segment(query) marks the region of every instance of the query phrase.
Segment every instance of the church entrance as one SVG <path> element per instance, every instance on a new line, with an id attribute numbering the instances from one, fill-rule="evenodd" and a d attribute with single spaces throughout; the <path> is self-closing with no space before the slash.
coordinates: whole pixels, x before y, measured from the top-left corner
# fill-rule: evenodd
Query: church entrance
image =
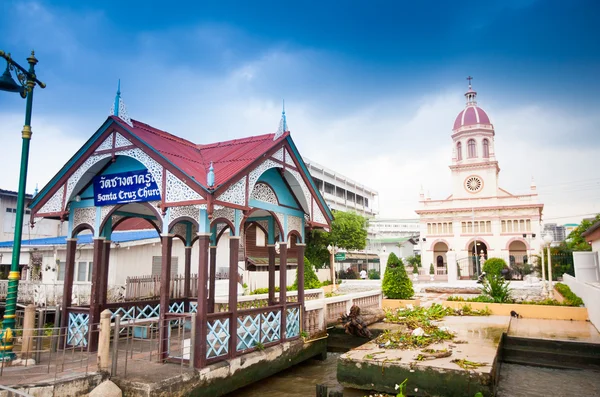
<path id="1" fill-rule="evenodd" d="M 442 242 L 437 242 L 434 247 L 435 273 L 437 275 L 447 275 L 447 267 L 446 254 L 448 251 L 448 247 L 446 243 Z"/>
<path id="2" fill-rule="evenodd" d="M 522 241 L 517 240 L 510 243 L 509 248 L 509 253 L 510 265 L 511 267 L 524 265 L 528 262 L 527 249 L 526 244 Z"/>
<path id="3" fill-rule="evenodd" d="M 470 243 L 468 251 L 469 253 L 470 263 L 472 267 L 474 275 L 479 275 L 481 272 L 481 259 L 486 260 L 488 257 L 488 248 L 486 244 L 482 241 L 477 240 Z"/>

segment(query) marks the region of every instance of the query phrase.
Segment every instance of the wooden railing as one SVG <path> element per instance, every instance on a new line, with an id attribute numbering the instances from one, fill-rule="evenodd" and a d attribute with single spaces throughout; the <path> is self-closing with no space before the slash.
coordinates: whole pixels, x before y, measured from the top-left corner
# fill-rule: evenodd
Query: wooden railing
<path id="1" fill-rule="evenodd" d="M 157 275 L 147 275 L 143 276 L 127 277 L 126 281 L 125 296 L 125 300 L 132 300 L 155 299 L 160 297 L 160 293 L 161 277 Z M 170 299 L 185 298 L 185 293 L 184 289 L 185 283 L 185 276 L 181 275 L 171 277 L 170 284 Z M 190 275 L 190 298 L 197 298 L 198 277 L 197 274 Z M 223 279 L 223 274 L 217 273 L 217 279 Z M 241 276 L 238 276 L 238 283 L 242 281 Z"/>

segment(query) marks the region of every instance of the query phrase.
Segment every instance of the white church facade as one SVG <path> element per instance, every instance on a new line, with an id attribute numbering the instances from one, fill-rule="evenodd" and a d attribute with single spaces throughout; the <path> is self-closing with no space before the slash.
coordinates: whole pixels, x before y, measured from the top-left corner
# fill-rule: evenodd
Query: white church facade
<path id="1" fill-rule="evenodd" d="M 470 85 L 465 95 L 467 100 L 465 109 L 458 114 L 452 130 L 452 161 L 450 167 L 452 178 L 452 193 L 447 199 L 433 200 L 421 193 L 417 213 L 420 218 L 420 232 L 423 239 L 422 264 L 428 269 L 433 264 L 437 275 L 447 275 L 449 280 L 472 277 L 480 272 L 481 261 L 491 257 L 502 257 L 512 268 L 532 262 L 531 257 L 539 250 L 541 239 L 541 217 L 543 205 L 539 202 L 535 184 L 532 180 L 529 194 L 513 195 L 499 186 L 499 165 L 495 155 L 495 134 L 494 127 L 485 111 L 477 106 L 476 93 Z"/>

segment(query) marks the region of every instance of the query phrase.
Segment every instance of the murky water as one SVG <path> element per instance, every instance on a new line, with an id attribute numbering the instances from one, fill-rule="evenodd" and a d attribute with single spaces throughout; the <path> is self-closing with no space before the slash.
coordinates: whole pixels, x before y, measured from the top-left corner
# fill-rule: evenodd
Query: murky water
<path id="1" fill-rule="evenodd" d="M 337 369 L 337 361 L 340 355 L 339 353 L 328 353 L 328 357 L 325 361 L 321 361 L 312 359 L 304 362 L 261 381 L 230 393 L 226 397 L 240 396 L 249 397 L 308 397 L 315 396 L 317 384 L 327 385 L 332 390 L 343 390 L 344 397 L 362 397 L 369 394 L 364 391 L 343 388 L 338 384 L 336 375 Z"/>

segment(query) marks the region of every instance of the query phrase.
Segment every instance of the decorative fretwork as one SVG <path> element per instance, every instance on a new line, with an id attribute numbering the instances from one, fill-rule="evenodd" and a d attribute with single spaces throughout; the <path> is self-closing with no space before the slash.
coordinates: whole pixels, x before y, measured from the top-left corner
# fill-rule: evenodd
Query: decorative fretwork
<path id="1" fill-rule="evenodd" d="M 281 324 L 281 311 L 269 311 L 271 312 L 261 313 L 261 343 L 268 343 L 280 340 Z"/>
<path id="2" fill-rule="evenodd" d="M 100 161 L 112 155 L 108 153 L 103 153 L 105 154 L 91 156 L 86 159 L 69 178 L 67 182 L 67 190 L 66 195 L 67 201 L 70 200 L 73 191 L 80 181 L 83 176 L 92 166 L 96 164 Z"/>
<path id="3" fill-rule="evenodd" d="M 300 187 L 302 191 L 306 201 L 305 202 L 307 207 L 305 209 L 307 212 L 310 211 L 310 205 L 312 197 L 311 193 L 299 172 L 295 170 L 290 169 L 286 169 L 286 171 L 293 175 Z"/>
<path id="4" fill-rule="evenodd" d="M 177 202 L 185 201 L 200 200 L 203 198 L 200 194 L 195 191 L 180 179 L 169 171 L 167 171 L 166 190 L 166 202 L 170 203 Z"/>
<path id="5" fill-rule="evenodd" d="M 186 206 L 181 206 L 171 207 L 169 211 L 169 224 L 170 224 L 182 217 L 187 217 L 192 219 L 198 221 L 200 216 L 200 210 L 207 205 L 188 205 Z"/>
<path id="6" fill-rule="evenodd" d="M 278 220 L 281 226 L 281 228 L 285 229 L 285 215 L 281 213 L 277 212 L 274 213 Z M 279 233 L 277 235 L 282 236 L 282 240 L 285 241 L 287 236 L 288 231 L 277 228 Z M 289 230 L 289 225 L 288 228 Z"/>
<path id="7" fill-rule="evenodd" d="M 83 224 L 86 224 L 92 227 L 96 226 L 95 225 L 96 213 L 96 207 L 88 207 L 84 208 L 75 208 L 73 211 L 73 231 L 77 227 Z"/>
<path id="8" fill-rule="evenodd" d="M 261 175 L 269 169 L 274 168 L 284 168 L 281 164 L 269 159 L 267 159 L 256 168 L 250 172 L 249 177 L 249 182 L 248 191 L 251 192 L 254 190 L 254 187 L 258 180 Z"/>
<path id="9" fill-rule="evenodd" d="M 185 239 L 187 238 L 187 228 L 186 224 L 182 223 L 176 223 L 171 229 L 170 233 L 174 235 L 177 235 Z"/>
<path id="10" fill-rule="evenodd" d="M 223 208 L 215 209 L 213 212 L 213 219 L 222 218 L 229 220 L 232 224 L 235 224 L 235 209 L 227 207 L 221 207 Z"/>
<path id="11" fill-rule="evenodd" d="M 214 358 L 228 354 L 228 344 L 230 337 L 229 319 L 222 319 L 208 320 L 207 322 L 208 330 L 206 344 L 207 342 L 207 358 Z"/>
<path id="12" fill-rule="evenodd" d="M 217 197 L 217 200 L 220 201 L 240 205 L 245 205 L 246 179 L 244 176 L 239 181 L 233 184 L 224 192 Z"/>
<path id="13" fill-rule="evenodd" d="M 63 209 L 62 205 L 63 201 L 64 189 L 64 185 L 57 190 L 54 194 L 44 205 L 38 212 L 42 214 L 48 213 L 52 213 L 61 212 Z"/>
<path id="14" fill-rule="evenodd" d="M 292 231 L 297 231 L 302 237 L 303 233 L 302 218 L 290 215 L 288 215 L 288 234 Z"/>
<path id="15" fill-rule="evenodd" d="M 184 313 L 185 309 L 185 304 L 182 300 L 181 302 L 175 302 L 170 304 L 169 309 L 169 313 Z"/>
<path id="16" fill-rule="evenodd" d="M 287 308 L 286 329 L 286 338 L 292 338 L 298 336 L 300 333 L 300 324 L 299 307 Z"/>
<path id="17" fill-rule="evenodd" d="M 121 135 L 120 133 L 116 132 L 115 143 L 115 148 L 123 147 L 127 146 L 131 146 L 133 145 L 131 141 Z"/>
<path id="18" fill-rule="evenodd" d="M 283 153 L 284 149 L 282 148 L 280 148 L 277 152 L 273 154 L 273 156 L 274 158 L 283 162 L 284 160 L 283 156 L 284 157 Z"/>
<path id="19" fill-rule="evenodd" d="M 257 183 L 251 193 L 251 198 L 257 200 L 265 202 L 276 205 L 278 205 L 278 199 L 276 194 L 272 188 L 268 185 L 264 183 Z"/>
<path id="20" fill-rule="evenodd" d="M 113 135 L 111 134 L 94 150 L 99 151 L 108 150 L 112 149 L 113 139 Z"/>
<path id="21" fill-rule="evenodd" d="M 295 167 L 296 166 L 288 150 L 286 148 L 285 153 L 285 160 L 286 164 L 290 165 Z"/>
<path id="22" fill-rule="evenodd" d="M 118 113 L 116 113 L 116 115 L 128 125 L 133 128 L 133 126 L 132 122 L 129 116 L 125 105 L 123 100 L 122 100 L 119 95 L 118 102 Z M 113 115 L 115 114 L 114 104 L 111 107 L 110 114 Z"/>
<path id="23" fill-rule="evenodd" d="M 71 346 L 87 346 L 88 342 L 87 337 L 88 337 L 89 323 L 89 313 L 69 313 L 69 317 L 67 333 L 67 344 Z"/>
<path id="24" fill-rule="evenodd" d="M 104 221 L 113 210 L 116 206 L 114 205 L 109 205 L 105 206 L 102 206 L 101 209 L 101 216 L 100 223 L 101 225 Z"/>
<path id="25" fill-rule="evenodd" d="M 190 313 L 197 313 L 198 305 L 198 303 L 196 302 L 191 302 L 189 303 L 190 309 Z"/>
<path id="26" fill-rule="evenodd" d="M 138 161 L 145 166 L 147 170 L 151 173 L 161 194 L 161 198 L 165 194 L 162 190 L 162 177 L 163 167 L 143 151 L 138 148 L 134 148 L 130 149 L 116 152 L 116 155 L 121 155 L 130 157 Z"/>
<path id="27" fill-rule="evenodd" d="M 255 314 L 253 315 L 248 315 L 237 319 L 237 336 L 238 340 L 237 347 L 237 351 L 249 349 L 255 347 L 260 341 L 260 324 L 261 314 Z"/>
<path id="28" fill-rule="evenodd" d="M 316 201 L 316 200 L 313 199 L 313 221 L 320 224 L 327 224 L 327 221 Z"/>

